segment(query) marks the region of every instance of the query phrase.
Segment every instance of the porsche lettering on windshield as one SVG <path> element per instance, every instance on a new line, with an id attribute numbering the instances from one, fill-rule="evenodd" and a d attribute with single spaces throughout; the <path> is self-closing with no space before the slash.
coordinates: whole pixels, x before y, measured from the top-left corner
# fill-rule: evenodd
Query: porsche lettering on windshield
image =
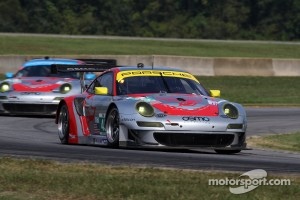
<path id="1" fill-rule="evenodd" d="M 199 81 L 196 78 L 190 74 L 185 72 L 171 71 L 167 71 L 149 70 L 133 70 L 131 71 L 122 71 L 117 74 L 117 81 L 119 82 L 123 79 L 128 77 L 139 76 L 163 76 L 174 77 L 185 78 L 193 80 L 197 82 Z"/>

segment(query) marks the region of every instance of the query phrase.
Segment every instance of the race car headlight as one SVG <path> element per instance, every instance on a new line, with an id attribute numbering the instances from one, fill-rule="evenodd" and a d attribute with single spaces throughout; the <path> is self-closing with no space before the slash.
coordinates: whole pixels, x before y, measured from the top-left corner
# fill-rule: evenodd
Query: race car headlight
<path id="1" fill-rule="evenodd" d="M 6 92 L 10 90 L 10 84 L 6 82 L 4 82 L 0 84 L 0 92 Z"/>
<path id="2" fill-rule="evenodd" d="M 70 84 L 66 83 L 60 86 L 60 93 L 65 94 L 69 92 L 72 88 L 72 86 Z"/>
<path id="3" fill-rule="evenodd" d="M 239 114 L 238 111 L 238 109 L 234 106 L 231 104 L 225 104 L 223 107 L 223 111 L 225 115 L 232 119 L 237 119 Z"/>
<path id="4" fill-rule="evenodd" d="M 138 102 L 136 105 L 136 109 L 139 114 L 145 117 L 152 117 L 154 115 L 154 111 L 153 107 L 149 104 L 145 102 Z"/>

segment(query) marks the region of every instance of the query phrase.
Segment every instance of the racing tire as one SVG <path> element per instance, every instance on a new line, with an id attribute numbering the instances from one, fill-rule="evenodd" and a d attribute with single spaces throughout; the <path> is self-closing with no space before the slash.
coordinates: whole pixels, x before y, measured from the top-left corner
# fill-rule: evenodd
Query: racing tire
<path id="1" fill-rule="evenodd" d="M 68 109 L 66 104 L 63 104 L 61 108 L 59 113 L 58 120 L 58 135 L 60 140 L 62 144 L 68 144 L 69 136 L 69 114 Z"/>
<path id="2" fill-rule="evenodd" d="M 241 150 L 215 150 L 216 153 L 221 154 L 235 154 L 241 152 Z"/>
<path id="3" fill-rule="evenodd" d="M 114 147 L 118 147 L 119 145 L 119 135 L 120 127 L 119 129 L 120 123 L 119 114 L 118 109 L 114 107 L 109 112 L 108 116 L 106 120 L 106 130 L 107 136 L 108 146 Z"/>

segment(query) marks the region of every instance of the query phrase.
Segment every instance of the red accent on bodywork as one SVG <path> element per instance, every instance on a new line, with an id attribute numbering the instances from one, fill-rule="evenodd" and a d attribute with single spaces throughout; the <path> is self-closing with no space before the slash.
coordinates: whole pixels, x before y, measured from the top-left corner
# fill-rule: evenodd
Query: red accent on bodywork
<path id="1" fill-rule="evenodd" d="M 207 105 L 199 108 L 193 109 L 185 109 L 181 107 L 178 107 L 167 105 L 160 103 L 153 103 L 152 106 L 168 115 L 177 115 L 196 116 L 200 116 L 198 115 L 207 116 L 218 116 L 218 106 L 216 105 Z"/>
<path id="2" fill-rule="evenodd" d="M 179 106 L 195 106 L 197 103 L 197 101 L 191 100 L 187 100 L 185 101 L 181 102 L 180 101 Z"/>
<path id="3" fill-rule="evenodd" d="M 113 81 L 113 96 L 116 96 L 117 94 L 117 81 Z M 116 80 L 117 74 L 120 70 L 119 68 L 115 68 L 110 70 L 112 71 L 114 75 L 113 74 L 113 79 Z"/>
<path id="4" fill-rule="evenodd" d="M 73 108 L 73 104 L 74 102 L 75 96 L 72 96 L 64 98 L 64 100 L 66 103 L 68 107 L 69 113 L 69 131 L 70 135 L 72 135 L 73 136 L 69 137 L 69 141 L 67 141 L 71 144 L 78 144 L 79 142 L 78 137 L 77 126 L 78 126 L 84 136 L 86 136 L 90 135 L 90 132 L 88 127 L 87 120 L 85 116 L 79 116 L 78 115 L 77 111 Z M 76 117 L 74 116 L 78 116 L 79 118 L 79 121 L 77 125 Z"/>
<path id="5" fill-rule="evenodd" d="M 19 91 L 26 91 L 31 92 L 29 91 L 40 92 L 50 92 L 55 89 L 59 87 L 61 85 L 59 84 L 53 84 L 49 85 L 39 86 L 37 87 L 36 85 L 38 84 L 35 84 L 35 87 L 29 86 L 22 84 L 14 84 L 13 86 L 14 90 Z"/>
<path id="6" fill-rule="evenodd" d="M 83 135 L 85 136 L 89 136 L 90 135 L 90 131 L 88 125 L 88 121 L 87 117 L 83 116 L 80 116 L 81 123 L 81 127 L 83 131 Z"/>
<path id="7" fill-rule="evenodd" d="M 74 113 L 73 104 L 74 97 L 68 97 L 64 99 L 67 105 L 69 114 L 69 133 L 71 136 L 71 137 L 69 136 L 69 138 L 68 143 L 73 144 L 78 144 L 78 137 L 76 121 L 75 115 L 76 111 Z"/>

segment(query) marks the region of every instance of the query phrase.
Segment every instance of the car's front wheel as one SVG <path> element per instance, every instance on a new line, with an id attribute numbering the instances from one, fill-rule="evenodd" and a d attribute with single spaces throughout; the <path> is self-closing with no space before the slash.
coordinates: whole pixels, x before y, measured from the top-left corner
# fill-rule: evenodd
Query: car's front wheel
<path id="1" fill-rule="evenodd" d="M 119 127 L 119 123 L 120 119 L 119 118 L 119 114 L 118 109 L 114 107 L 109 112 L 108 116 L 106 120 L 106 131 L 107 135 L 108 145 L 114 147 L 118 147 L 119 145 L 119 131 L 120 131 Z"/>
<path id="2" fill-rule="evenodd" d="M 61 108 L 59 113 L 58 120 L 58 132 L 59 138 L 62 144 L 68 144 L 69 134 L 69 114 L 68 109 L 66 104 L 64 104 Z"/>

